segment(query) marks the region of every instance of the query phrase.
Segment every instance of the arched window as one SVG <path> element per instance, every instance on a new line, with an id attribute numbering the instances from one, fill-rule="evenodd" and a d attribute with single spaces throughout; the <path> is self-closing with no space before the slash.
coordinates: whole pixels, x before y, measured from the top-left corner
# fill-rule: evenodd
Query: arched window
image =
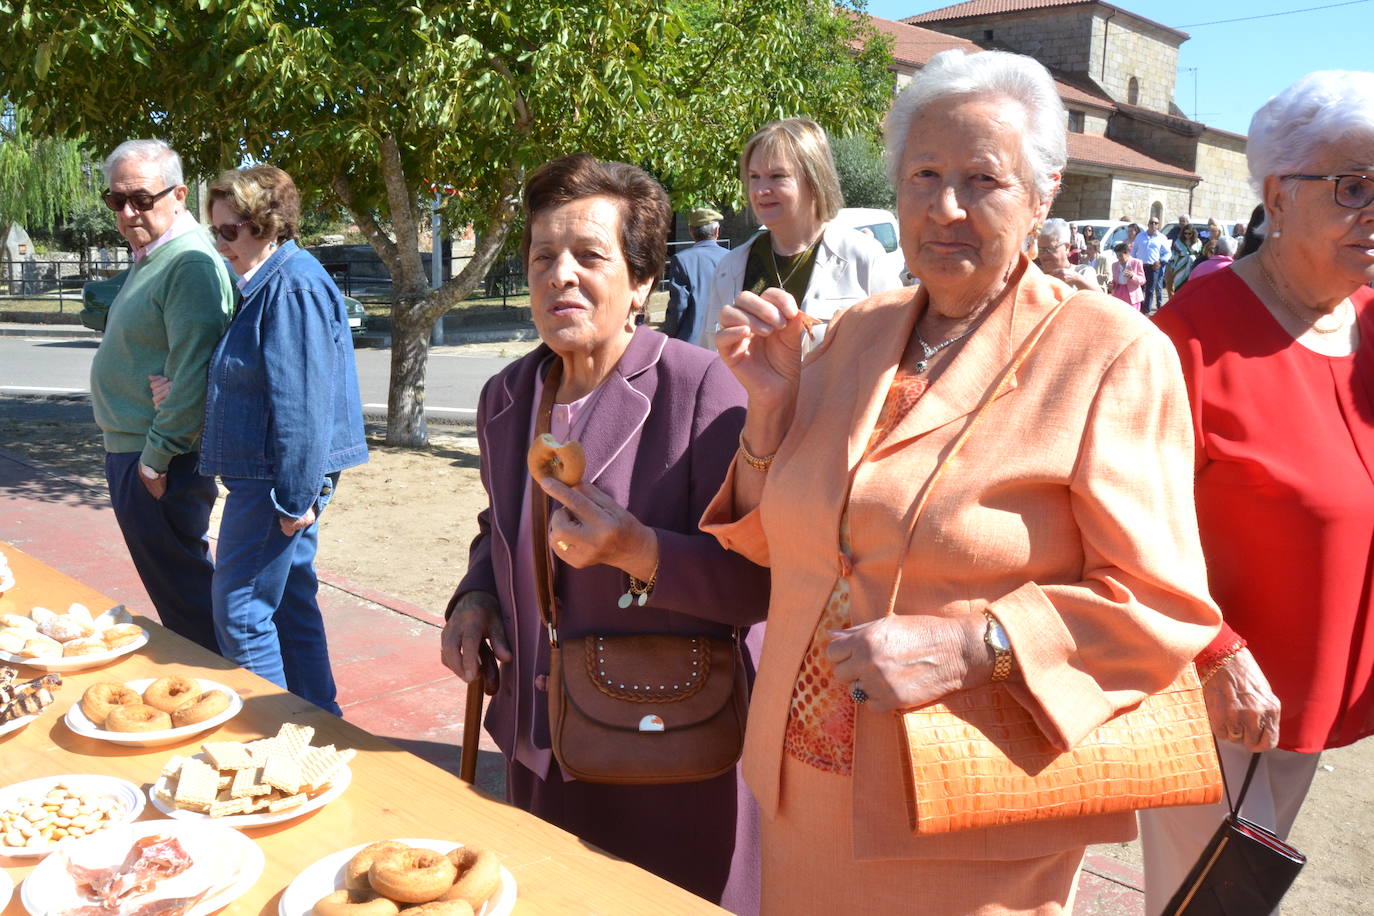
<path id="1" fill-rule="evenodd" d="M 1139 105 L 1139 80 L 1133 75 L 1128 82 L 1128 103 L 1132 105 Z"/>
<path id="2" fill-rule="evenodd" d="M 1150 210 L 1150 218 L 1159 220 L 1162 226 L 1164 221 L 1163 218 L 1163 214 L 1164 210 L 1162 202 L 1156 201 L 1152 203 Z"/>

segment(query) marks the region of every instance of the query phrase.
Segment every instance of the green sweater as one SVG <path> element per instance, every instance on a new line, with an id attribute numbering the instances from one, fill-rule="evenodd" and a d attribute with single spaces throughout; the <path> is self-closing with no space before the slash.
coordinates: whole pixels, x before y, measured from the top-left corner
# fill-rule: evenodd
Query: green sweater
<path id="1" fill-rule="evenodd" d="M 141 452 L 141 462 L 156 471 L 166 471 L 172 457 L 195 450 L 202 430 L 208 363 L 232 313 L 234 294 L 228 271 L 203 227 L 187 231 L 160 246 L 133 267 L 109 311 L 105 332 L 91 367 L 91 388 L 95 420 L 102 432 L 107 453 Z M 171 380 L 171 392 L 159 409 L 153 407 L 148 377 L 157 373 Z"/>

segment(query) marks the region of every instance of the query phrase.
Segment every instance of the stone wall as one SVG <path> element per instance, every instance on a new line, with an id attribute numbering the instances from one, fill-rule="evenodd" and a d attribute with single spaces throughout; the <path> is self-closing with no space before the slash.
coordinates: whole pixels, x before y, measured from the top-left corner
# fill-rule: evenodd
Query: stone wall
<path id="1" fill-rule="evenodd" d="M 1112 180 L 1110 175 L 1069 172 L 1063 178 L 1061 189 L 1050 210 L 1050 216 L 1068 220 L 1085 219 L 1112 219 L 1116 216 L 1111 212 L 1112 194 Z"/>
<path id="2" fill-rule="evenodd" d="M 1245 155 L 1245 142 L 1243 138 L 1207 131 L 1197 142 L 1197 171 L 1203 179 L 1194 192 L 1192 215 L 1201 223 L 1211 216 L 1226 224 L 1228 228 L 1236 222 L 1246 223 L 1253 208 L 1260 202 L 1258 194 L 1251 189 Z"/>
<path id="3" fill-rule="evenodd" d="M 1046 66 L 1070 72 L 1087 72 L 1092 59 L 1090 43 L 1094 26 L 1093 7 L 1085 6 L 1080 8 L 1037 10 L 982 16 L 973 21 L 949 23 L 920 23 L 924 27 L 971 40 L 980 44 L 1002 47 L 1034 57 Z"/>
<path id="4" fill-rule="evenodd" d="M 1178 36 L 1130 16 L 1112 15 L 1099 9 L 1092 20 L 1091 37 L 1091 59 L 1086 71 L 1114 100 L 1168 113 L 1173 100 L 1178 66 Z M 1130 79 L 1137 78 L 1139 95 L 1134 101 L 1130 97 Z"/>
<path id="5" fill-rule="evenodd" d="M 1111 218 L 1116 219 L 1124 215 L 1144 226 L 1152 214 L 1160 215 L 1164 224 L 1171 222 L 1180 214 L 1190 213 L 1191 197 L 1191 182 L 1183 179 L 1176 180 L 1163 177 L 1127 177 L 1119 175 L 1114 177 L 1110 210 Z"/>
<path id="6" fill-rule="evenodd" d="M 1111 117 L 1106 133 L 1108 137 L 1140 151 L 1153 158 L 1197 173 L 1197 137 L 1181 134 L 1161 124 L 1119 112 Z"/>

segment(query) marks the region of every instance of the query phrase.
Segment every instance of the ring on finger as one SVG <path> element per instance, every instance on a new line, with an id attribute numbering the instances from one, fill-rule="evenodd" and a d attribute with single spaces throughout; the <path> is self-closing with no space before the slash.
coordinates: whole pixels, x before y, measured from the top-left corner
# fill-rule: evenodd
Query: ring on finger
<path id="1" fill-rule="evenodd" d="M 1238 739 L 1244 736 L 1244 729 L 1234 726 L 1228 727 L 1228 735 L 1233 739 Z"/>
<path id="2" fill-rule="evenodd" d="M 869 696 L 856 680 L 851 686 L 850 695 L 852 700 L 855 704 L 860 705 L 868 701 Z"/>

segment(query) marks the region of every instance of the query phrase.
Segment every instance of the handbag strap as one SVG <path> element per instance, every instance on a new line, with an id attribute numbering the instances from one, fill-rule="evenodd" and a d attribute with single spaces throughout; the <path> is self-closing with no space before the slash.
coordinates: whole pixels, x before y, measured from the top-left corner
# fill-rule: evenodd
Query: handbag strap
<path id="1" fill-rule="evenodd" d="M 1070 297 L 1055 304 L 1027 337 L 1009 363 L 988 390 L 983 399 L 975 409 L 973 416 L 961 431 L 919 495 L 906 536 L 902 556 L 909 553 L 916 526 L 932 491 L 945 470 L 949 467 L 984 415 L 987 406 L 999 396 L 1006 385 L 1014 376 L 1061 309 L 1076 297 Z M 903 564 L 899 562 L 886 610 L 890 616 L 894 611 L 903 575 Z"/>
<path id="2" fill-rule="evenodd" d="M 1224 766 L 1220 767 L 1224 786 L 1226 790 L 1227 801 L 1232 818 L 1238 816 L 1261 757 L 1260 752 L 1254 752 L 1251 756 L 1245 777 L 1239 795 L 1233 805 L 1231 801 L 1229 785 L 1226 780 L 1225 770 Z M 1218 756 L 1220 759 L 1220 749 L 1218 744 Z"/>
<path id="3" fill-rule="evenodd" d="M 532 529 L 533 562 L 536 584 L 536 593 L 541 619 L 549 636 L 550 646 L 557 647 L 558 608 L 553 588 L 555 579 L 554 560 L 548 545 L 549 499 L 536 480 L 532 480 L 530 488 L 530 522 Z M 550 432 L 552 411 L 562 375 L 562 361 L 555 357 L 545 378 L 535 420 L 534 439 Z"/>

